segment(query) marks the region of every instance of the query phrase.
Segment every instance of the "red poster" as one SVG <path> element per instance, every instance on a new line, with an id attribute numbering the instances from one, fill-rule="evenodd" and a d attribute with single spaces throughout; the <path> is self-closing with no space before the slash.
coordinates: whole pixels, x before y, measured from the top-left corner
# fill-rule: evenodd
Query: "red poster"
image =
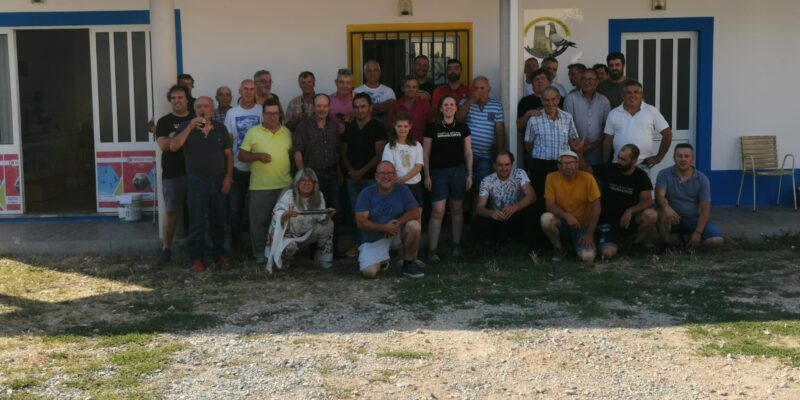
<path id="1" fill-rule="evenodd" d="M 0 156 L 0 213 L 16 213 L 22 211 L 21 197 L 20 193 L 21 189 L 19 157 L 17 154 L 5 154 Z"/>

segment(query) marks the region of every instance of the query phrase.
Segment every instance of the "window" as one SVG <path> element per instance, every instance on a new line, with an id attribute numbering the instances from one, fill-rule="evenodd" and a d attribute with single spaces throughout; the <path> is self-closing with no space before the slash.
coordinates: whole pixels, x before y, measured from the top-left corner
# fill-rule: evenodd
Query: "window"
<path id="1" fill-rule="evenodd" d="M 427 55 L 430 60 L 429 79 L 438 84 L 446 84 L 446 61 L 452 58 L 459 59 L 463 66 L 462 82 L 470 84 L 472 66 L 471 41 L 471 23 L 449 23 L 447 24 L 410 24 L 364 25 L 348 26 L 348 62 L 354 74 L 356 85 L 363 83 L 362 67 L 365 61 L 373 59 L 381 64 L 381 82 L 391 88 L 399 88 L 402 77 L 412 73 L 413 60 L 419 55 Z"/>

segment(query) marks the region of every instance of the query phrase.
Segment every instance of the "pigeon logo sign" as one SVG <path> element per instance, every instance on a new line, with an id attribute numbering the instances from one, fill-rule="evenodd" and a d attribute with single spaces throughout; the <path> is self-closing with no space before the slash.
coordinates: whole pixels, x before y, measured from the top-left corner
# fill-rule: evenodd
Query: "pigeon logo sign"
<path id="1" fill-rule="evenodd" d="M 570 24 L 583 19 L 578 9 L 565 9 L 563 10 L 526 10 L 525 15 L 524 35 L 523 46 L 527 54 L 536 58 L 557 57 L 561 55 L 569 49 L 578 47 L 576 43 L 572 38 L 573 34 Z"/>

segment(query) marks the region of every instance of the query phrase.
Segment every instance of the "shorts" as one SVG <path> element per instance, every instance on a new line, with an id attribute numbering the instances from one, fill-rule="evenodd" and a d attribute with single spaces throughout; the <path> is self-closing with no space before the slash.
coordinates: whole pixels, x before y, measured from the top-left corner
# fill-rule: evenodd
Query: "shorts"
<path id="1" fill-rule="evenodd" d="M 166 213 L 175 213 L 179 211 L 185 202 L 187 191 L 187 180 L 186 176 L 176 178 L 164 179 L 162 181 L 162 189 L 165 206 Z"/>
<path id="2" fill-rule="evenodd" d="M 685 218 L 681 217 L 680 223 L 672 226 L 671 232 L 678 234 L 690 234 L 694 232 L 699 218 Z M 722 237 L 721 230 L 716 225 L 709 221 L 706 225 L 701 235 L 701 240 L 706 240 L 715 237 Z"/>
<path id="3" fill-rule="evenodd" d="M 430 171 L 432 181 L 431 196 L 432 202 L 435 202 L 448 199 L 459 200 L 463 200 L 466 191 L 466 187 L 465 189 L 467 174 L 466 168 L 464 164 L 454 167 L 438 169 L 434 169 Z"/>
<path id="4" fill-rule="evenodd" d="M 621 238 L 625 236 L 636 234 L 637 227 L 634 216 L 630 222 L 628 228 L 622 228 L 619 224 L 603 223 L 598 226 L 596 232 L 596 239 L 598 247 L 609 246 L 613 246 L 618 247 Z"/>
<path id="5" fill-rule="evenodd" d="M 559 231 L 559 236 L 562 243 L 567 242 L 571 242 L 576 252 L 580 252 L 583 248 L 580 242 L 581 237 L 585 234 L 585 228 L 583 227 L 576 229 L 571 228 L 565 219 L 559 218 L 560 223 L 558 227 Z"/>
<path id="6" fill-rule="evenodd" d="M 414 184 L 405 184 L 410 190 L 416 201 L 419 207 L 423 207 L 424 201 L 424 190 L 422 182 L 418 182 Z"/>
<path id="7" fill-rule="evenodd" d="M 402 246 L 401 232 L 392 237 L 380 239 L 374 242 L 366 242 L 361 244 L 359 248 L 359 254 L 358 258 L 360 271 L 363 271 L 373 265 L 390 261 L 390 251 L 398 249 Z"/>

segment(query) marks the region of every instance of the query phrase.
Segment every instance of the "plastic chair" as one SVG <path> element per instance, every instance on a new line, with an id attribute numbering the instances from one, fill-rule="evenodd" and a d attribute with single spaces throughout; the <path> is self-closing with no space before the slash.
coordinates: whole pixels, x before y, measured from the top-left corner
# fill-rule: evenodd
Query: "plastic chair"
<path id="1" fill-rule="evenodd" d="M 753 212 L 757 212 L 756 203 L 756 178 L 760 176 L 769 177 L 779 177 L 779 183 L 776 205 L 780 206 L 780 196 L 782 184 L 782 180 L 784 176 L 790 176 L 792 180 L 792 190 L 794 202 L 794 210 L 798 211 L 797 200 L 797 195 L 794 189 L 796 186 L 794 173 L 795 165 L 795 157 L 791 154 L 786 154 L 783 159 L 780 168 L 778 168 L 778 157 L 776 136 L 740 136 L 742 164 L 742 173 L 737 201 L 737 207 L 739 207 L 744 180 L 746 174 L 751 174 L 753 177 Z M 790 169 L 785 168 L 788 158 L 791 158 L 791 165 Z"/>

